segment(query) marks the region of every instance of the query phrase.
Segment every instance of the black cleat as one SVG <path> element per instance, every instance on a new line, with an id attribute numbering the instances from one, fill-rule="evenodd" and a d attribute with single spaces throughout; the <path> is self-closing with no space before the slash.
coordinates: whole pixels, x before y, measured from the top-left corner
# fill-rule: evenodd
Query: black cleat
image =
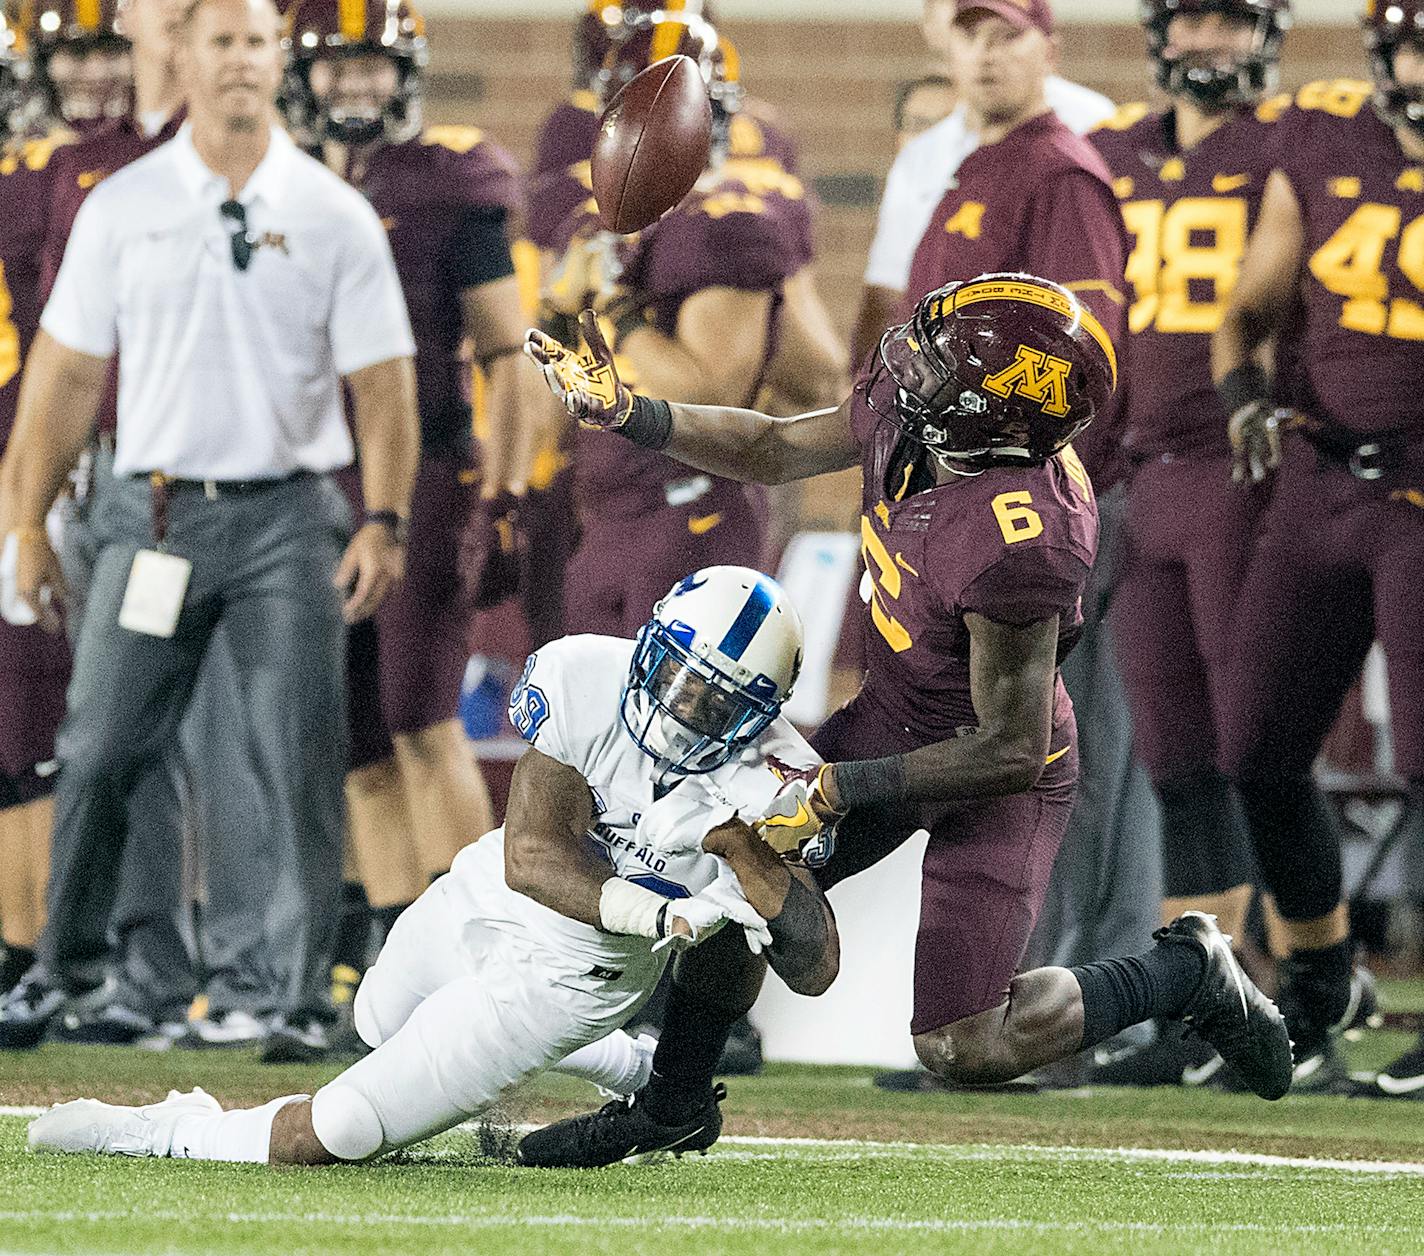
<path id="1" fill-rule="evenodd" d="M 693 1151 L 705 1153 L 719 1138 L 723 1122 L 719 1104 L 727 1096 L 724 1085 L 714 1085 L 703 1108 L 683 1125 L 663 1125 L 652 1118 L 638 1101 L 639 1093 L 611 1101 L 597 1111 L 562 1120 L 526 1135 L 519 1143 L 516 1160 L 522 1166 L 560 1168 L 596 1168 L 615 1164 L 631 1156 L 670 1151 L 676 1156 Z"/>
<path id="2" fill-rule="evenodd" d="M 1092 1085 L 1140 1087 L 1179 1086 L 1191 1088 L 1212 1084 L 1221 1074 L 1225 1063 L 1213 1046 L 1200 1037 L 1185 1035 L 1166 1026 L 1152 1041 L 1114 1049 L 1105 1044 L 1094 1049 L 1092 1068 L 1087 1082 Z"/>
<path id="3" fill-rule="evenodd" d="M 314 1017 L 290 1018 L 279 1014 L 272 1020 L 259 1052 L 259 1061 L 264 1064 L 278 1064 L 311 1063 L 323 1060 L 330 1054 L 331 1047 L 325 1025 Z"/>
<path id="4" fill-rule="evenodd" d="M 1350 997 L 1345 1011 L 1334 1027 L 1335 1031 L 1352 1041 L 1361 1036 L 1363 1029 L 1376 1030 L 1382 1028 L 1384 1021 L 1379 1005 L 1377 983 L 1369 969 L 1356 965 L 1351 972 Z"/>
<path id="5" fill-rule="evenodd" d="M 1220 931 L 1213 916 L 1190 910 L 1154 933 L 1154 939 L 1189 941 L 1202 949 L 1206 965 L 1200 984 L 1178 1018 L 1215 1049 L 1252 1092 L 1271 1101 L 1282 1097 L 1291 1087 L 1293 1065 L 1290 1039 L 1280 1011 L 1250 980 L 1233 954 L 1229 939 Z"/>
<path id="6" fill-rule="evenodd" d="M 43 971 L 36 967 L 32 969 L 0 999 L 0 1050 L 28 1050 L 38 1047 L 51 1023 L 69 1001 L 69 996 L 64 990 L 50 983 Z"/>

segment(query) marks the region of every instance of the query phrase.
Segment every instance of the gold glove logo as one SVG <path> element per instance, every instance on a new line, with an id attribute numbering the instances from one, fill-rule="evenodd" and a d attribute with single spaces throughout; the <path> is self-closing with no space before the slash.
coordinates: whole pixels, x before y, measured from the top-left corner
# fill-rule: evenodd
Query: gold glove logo
<path id="1" fill-rule="evenodd" d="M 1021 344 L 1013 361 L 1006 367 L 984 379 L 983 388 L 1005 399 L 1017 394 L 1039 403 L 1044 413 L 1057 417 L 1065 417 L 1069 411 L 1067 384 L 1072 365 L 1070 361 Z"/>

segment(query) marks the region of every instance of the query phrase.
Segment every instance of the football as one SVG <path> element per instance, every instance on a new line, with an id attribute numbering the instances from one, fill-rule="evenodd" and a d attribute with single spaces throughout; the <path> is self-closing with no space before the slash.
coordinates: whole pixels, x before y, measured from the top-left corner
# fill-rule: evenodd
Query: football
<path id="1" fill-rule="evenodd" d="M 650 225 L 687 195 L 708 163 L 710 151 L 712 116 L 707 90 L 696 62 L 684 55 L 676 55 L 654 63 L 634 77 L 612 100 L 602 116 L 591 163 L 592 186 L 602 224 L 610 231 L 629 234 Z"/>

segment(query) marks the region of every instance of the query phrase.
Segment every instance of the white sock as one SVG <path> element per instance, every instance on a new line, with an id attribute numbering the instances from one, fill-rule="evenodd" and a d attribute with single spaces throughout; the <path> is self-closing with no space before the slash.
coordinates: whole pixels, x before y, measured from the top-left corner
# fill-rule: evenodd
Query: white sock
<path id="1" fill-rule="evenodd" d="M 186 1113 L 177 1117 L 174 1123 L 168 1156 L 178 1158 L 234 1162 L 265 1163 L 269 1160 L 272 1125 L 277 1112 L 290 1103 L 310 1098 L 306 1095 L 291 1095 L 274 1100 L 259 1108 L 227 1111 L 220 1113 Z"/>
<path id="2" fill-rule="evenodd" d="M 552 1067 L 553 1071 L 581 1078 L 609 1091 L 622 1095 L 631 1094 L 645 1083 L 650 1073 L 653 1039 L 649 1037 L 636 1040 L 622 1030 L 616 1030 L 605 1037 L 576 1050 Z"/>

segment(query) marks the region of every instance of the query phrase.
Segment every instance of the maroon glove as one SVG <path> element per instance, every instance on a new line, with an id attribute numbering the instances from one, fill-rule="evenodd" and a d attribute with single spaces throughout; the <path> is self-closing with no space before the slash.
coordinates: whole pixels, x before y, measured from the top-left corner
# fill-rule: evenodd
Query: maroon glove
<path id="1" fill-rule="evenodd" d="M 521 499 L 507 492 L 477 503 L 470 516 L 461 539 L 460 554 L 460 572 L 467 602 L 476 610 L 492 609 L 519 591 L 527 539 L 520 524 Z"/>

